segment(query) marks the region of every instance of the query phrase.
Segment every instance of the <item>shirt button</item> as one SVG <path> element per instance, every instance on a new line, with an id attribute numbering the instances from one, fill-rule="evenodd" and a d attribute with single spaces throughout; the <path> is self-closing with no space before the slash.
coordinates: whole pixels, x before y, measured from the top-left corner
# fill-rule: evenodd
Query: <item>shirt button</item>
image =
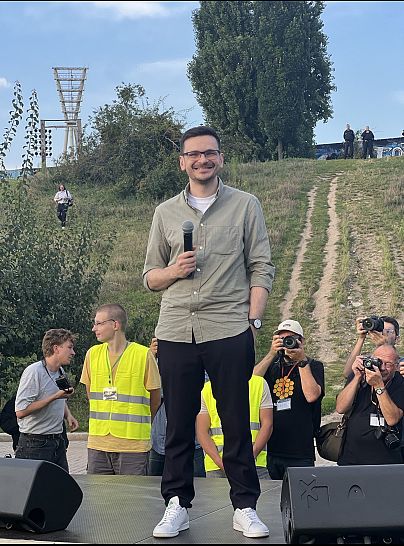
<path id="1" fill-rule="evenodd" d="M 196 271 L 199 272 L 201 271 L 200 268 L 197 268 Z"/>
<path id="2" fill-rule="evenodd" d="M 203 248 L 203 246 L 200 246 L 199 249 L 202 250 Z"/>

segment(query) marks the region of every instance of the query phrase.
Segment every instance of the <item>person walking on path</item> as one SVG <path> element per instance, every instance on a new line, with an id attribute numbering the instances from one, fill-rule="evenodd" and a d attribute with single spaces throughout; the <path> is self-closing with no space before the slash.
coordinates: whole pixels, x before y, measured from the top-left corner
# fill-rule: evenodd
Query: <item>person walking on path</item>
<path id="1" fill-rule="evenodd" d="M 63 184 L 60 184 L 58 191 L 55 195 L 54 200 L 57 205 L 57 216 L 61 223 L 62 229 L 65 229 L 67 217 L 67 212 L 70 205 L 71 207 L 73 203 L 73 199 L 72 195 Z"/>

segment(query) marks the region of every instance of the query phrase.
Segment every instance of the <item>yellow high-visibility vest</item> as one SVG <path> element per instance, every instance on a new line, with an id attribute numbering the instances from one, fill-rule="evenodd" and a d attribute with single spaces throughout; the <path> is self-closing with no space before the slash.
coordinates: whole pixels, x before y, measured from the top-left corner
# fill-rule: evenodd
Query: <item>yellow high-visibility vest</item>
<path id="1" fill-rule="evenodd" d="M 119 438 L 139 440 L 150 440 L 151 434 L 150 393 L 145 389 L 144 384 L 148 348 L 136 343 L 130 343 L 127 347 L 119 360 L 114 380 L 112 378 L 112 371 L 108 356 L 108 343 L 103 344 L 92 347 L 89 352 L 89 364 L 91 372 L 89 430 L 89 435 L 100 436 L 105 436 L 109 434 Z M 115 387 L 117 391 L 117 400 L 103 400 L 105 387 Z"/>
<path id="2" fill-rule="evenodd" d="M 224 437 L 218 412 L 217 411 L 216 402 L 212 392 L 211 382 L 209 380 L 204 386 L 202 393 L 210 418 L 211 423 L 210 428 L 210 435 L 216 446 L 221 457 L 223 456 Z M 254 443 L 260 429 L 260 419 L 259 415 L 263 392 L 263 384 L 264 378 L 253 375 L 249 382 L 250 419 L 250 426 L 253 444 Z M 255 462 L 257 467 L 266 467 L 267 459 L 267 453 L 265 448 L 257 457 Z M 218 470 L 219 468 L 214 462 L 206 453 L 204 461 L 206 471 Z"/>

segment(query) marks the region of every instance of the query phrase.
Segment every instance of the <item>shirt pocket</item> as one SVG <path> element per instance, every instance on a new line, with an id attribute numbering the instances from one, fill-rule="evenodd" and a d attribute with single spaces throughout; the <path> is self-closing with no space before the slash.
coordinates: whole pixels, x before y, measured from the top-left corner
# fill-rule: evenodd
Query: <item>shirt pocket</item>
<path id="1" fill-rule="evenodd" d="M 206 246 L 208 254 L 229 255 L 233 254 L 241 249 L 241 239 L 240 228 L 237 226 L 206 226 Z"/>

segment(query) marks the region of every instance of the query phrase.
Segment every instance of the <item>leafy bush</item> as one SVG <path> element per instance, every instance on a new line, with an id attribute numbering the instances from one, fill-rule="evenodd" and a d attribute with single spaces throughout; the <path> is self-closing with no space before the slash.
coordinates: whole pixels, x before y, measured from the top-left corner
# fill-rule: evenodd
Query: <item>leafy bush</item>
<path id="1" fill-rule="evenodd" d="M 92 341 L 90 320 L 92 308 L 96 303 L 105 272 L 108 267 L 109 257 L 112 247 L 112 240 L 107 238 L 102 242 L 97 240 L 96 232 L 89 221 L 76 218 L 75 225 L 67 231 L 55 230 L 54 218 L 43 217 L 35 205 L 35 198 L 23 186 L 3 183 L 0 192 L 0 313 L 1 320 L 0 337 L 0 386 L 8 391 L 7 385 L 13 383 L 26 365 L 41 357 L 41 343 L 45 331 L 51 328 L 67 328 L 80 335 L 76 345 L 76 364 L 70 368 L 77 378 L 86 350 Z"/>

